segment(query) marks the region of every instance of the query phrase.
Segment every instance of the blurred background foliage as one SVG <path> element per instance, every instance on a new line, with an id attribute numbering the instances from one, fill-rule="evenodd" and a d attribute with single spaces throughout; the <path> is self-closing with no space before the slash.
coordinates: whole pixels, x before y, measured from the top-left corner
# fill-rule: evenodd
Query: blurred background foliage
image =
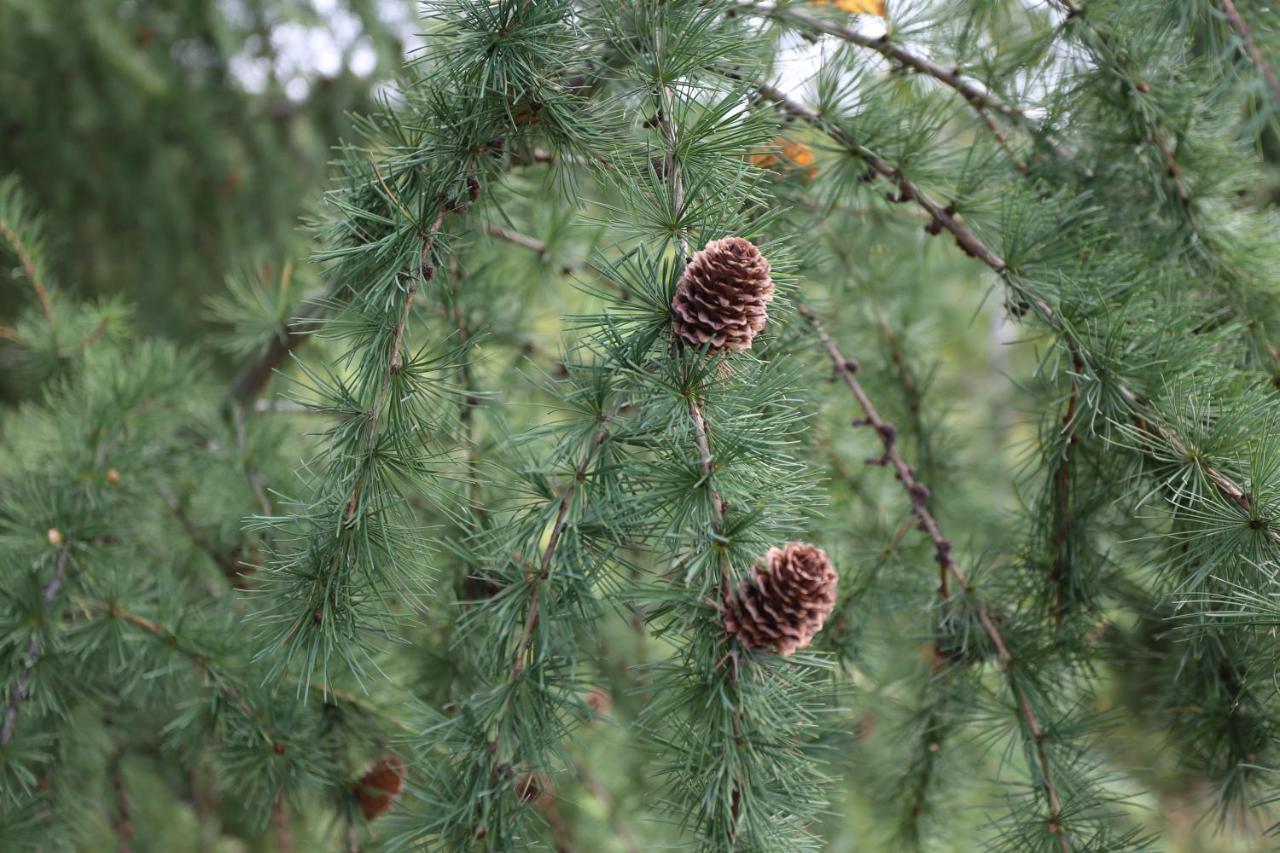
<path id="1" fill-rule="evenodd" d="M 87 295 L 122 294 L 145 308 L 137 318 L 142 331 L 182 338 L 208 329 L 202 299 L 221 290 L 229 273 L 261 264 L 279 269 L 282 259 L 310 253 L 297 221 L 324 189 L 332 147 L 349 128 L 348 112 L 367 110 L 380 82 L 395 73 L 415 29 L 408 0 L 75 0 L 5 0 L 0 3 L 0 166 L 17 175 L 49 224 L 55 250 L 49 255 L 53 273 Z M 12 315 L 15 297 L 6 287 L 2 310 Z"/>

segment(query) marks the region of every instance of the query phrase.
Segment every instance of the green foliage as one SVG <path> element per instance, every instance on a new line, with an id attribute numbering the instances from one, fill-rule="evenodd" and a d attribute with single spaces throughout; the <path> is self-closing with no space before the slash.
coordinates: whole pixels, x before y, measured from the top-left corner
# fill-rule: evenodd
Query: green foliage
<path id="1" fill-rule="evenodd" d="M 64 291 L 50 231 L 11 178 L 0 184 L 0 234 L 25 306 L 2 338 L 29 389 L 0 423 L 0 685 L 0 836 L 8 846 L 91 849 L 116 841 L 184 847 L 232 836 L 279 849 L 710 849 L 1134 850 L 1258 844 L 1276 819 L 1275 598 L 1280 557 L 1276 217 L 1267 191 L 1280 101 L 1265 3 L 960 0 L 890 4 L 890 27 L 811 2 L 439 0 L 425 9 L 426 34 L 388 103 L 357 119 L 313 228 L 316 258 L 245 266 L 207 306 L 220 331 L 209 348 L 245 364 L 229 391 L 200 348 L 142 338 L 126 305 Z M 818 543 L 840 571 L 839 604 L 814 645 L 788 657 L 745 646 L 725 630 L 723 603 L 772 546 Z M 693 347 L 671 331 L 671 302 L 692 253 L 727 234 L 751 239 L 770 260 L 777 289 L 764 331 L 745 352 Z M 369 766 L 389 752 L 407 763 L 403 794 L 385 815 L 370 806 Z"/>

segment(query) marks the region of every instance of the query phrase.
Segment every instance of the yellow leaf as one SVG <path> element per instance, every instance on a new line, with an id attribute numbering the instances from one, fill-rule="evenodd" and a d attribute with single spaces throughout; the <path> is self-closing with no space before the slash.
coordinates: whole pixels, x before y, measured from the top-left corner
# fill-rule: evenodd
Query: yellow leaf
<path id="1" fill-rule="evenodd" d="M 780 140 L 783 155 L 795 165 L 801 167 L 811 166 L 816 162 L 811 147 L 803 143 L 790 140 Z"/>
<path id="2" fill-rule="evenodd" d="M 887 5 L 886 0 L 811 0 L 816 5 L 834 5 L 842 11 L 852 14 L 868 14 L 880 17 L 887 17 Z"/>

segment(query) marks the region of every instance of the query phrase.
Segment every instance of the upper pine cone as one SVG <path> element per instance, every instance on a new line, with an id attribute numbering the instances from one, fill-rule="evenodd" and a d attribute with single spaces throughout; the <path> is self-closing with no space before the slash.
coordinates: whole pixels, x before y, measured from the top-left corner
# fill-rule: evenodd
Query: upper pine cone
<path id="1" fill-rule="evenodd" d="M 354 793 L 366 820 L 374 820 L 392 807 L 401 795 L 407 770 L 403 760 L 393 754 L 388 754 L 377 759 L 357 782 Z"/>
<path id="2" fill-rule="evenodd" d="M 766 323 L 766 305 L 774 296 L 774 284 L 770 276 L 770 264 L 753 243 L 740 237 L 728 237 L 708 242 L 704 249 L 696 253 L 685 269 L 672 302 L 672 325 L 677 334 L 697 346 L 709 343 L 712 349 L 744 350 L 751 348 L 753 339 Z"/>
<path id="3" fill-rule="evenodd" d="M 748 647 L 771 648 L 784 657 L 809 645 L 833 611 L 836 601 L 837 574 L 827 554 L 816 546 L 790 541 L 782 548 L 771 548 L 764 556 L 764 567 L 757 566 L 752 577 L 746 578 L 726 602 L 724 624 L 726 631 Z"/>

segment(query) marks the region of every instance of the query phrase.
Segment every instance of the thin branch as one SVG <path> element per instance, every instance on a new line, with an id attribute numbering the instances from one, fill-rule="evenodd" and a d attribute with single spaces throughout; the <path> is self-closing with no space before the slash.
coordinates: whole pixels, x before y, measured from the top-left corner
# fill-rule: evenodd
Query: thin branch
<path id="1" fill-rule="evenodd" d="M 393 328 L 392 341 L 390 345 L 388 367 L 382 378 L 380 389 L 374 405 L 369 412 L 369 421 L 366 434 L 365 459 L 371 458 L 375 454 L 380 416 L 390 394 L 392 383 L 402 367 L 402 354 L 404 338 L 418 287 L 418 276 L 411 276 L 398 318 Z M 429 258 L 446 213 L 451 206 L 447 203 L 441 205 L 432 224 L 423 235 L 421 274 L 424 284 L 428 278 Z M 345 518 L 348 523 L 354 518 L 365 482 L 363 471 L 356 479 L 346 509 Z"/>
<path id="2" fill-rule="evenodd" d="M 682 268 L 691 259 L 688 235 L 680 223 L 685 204 L 683 166 L 677 155 L 679 131 L 674 119 L 675 99 L 670 86 L 663 85 L 657 95 L 659 124 L 665 144 L 664 171 L 676 218 L 675 233 L 680 254 L 679 261 Z M 705 417 L 694 395 L 688 395 L 688 411 L 692 422 L 694 439 L 699 455 L 699 461 L 709 498 L 713 531 L 723 539 L 725 502 L 714 484 L 714 460 L 711 453 Z M 742 787 L 738 774 L 737 762 L 734 762 L 731 807 L 732 822 L 728 827 L 726 840 L 731 849 L 736 849 L 736 822 L 740 814 Z M 735 657 L 728 669 L 729 680 L 734 687 L 732 729 L 735 744 L 742 743 L 740 692 L 736 689 L 739 675 Z M 721 596 L 728 597 L 731 567 L 727 549 L 719 548 Z M 655 56 L 663 53 L 663 30 L 659 25 L 655 32 Z"/>
<path id="3" fill-rule="evenodd" d="M 213 684 L 215 688 L 236 705 L 251 720 L 257 725 L 260 734 L 267 743 L 280 747 L 266 721 L 260 713 L 228 678 L 212 666 L 208 657 L 187 647 L 176 634 L 163 625 L 147 617 L 124 608 L 117 603 L 95 599 L 77 598 L 75 603 L 84 611 L 96 611 L 123 622 L 149 635 L 188 659 L 201 674 Z"/>
<path id="4" fill-rule="evenodd" d="M 1241 16 L 1232 0 L 1222 0 L 1223 11 L 1231 25 L 1240 37 L 1250 58 L 1263 77 L 1267 87 L 1278 108 L 1280 108 L 1280 79 L 1274 66 L 1267 62 L 1254 37 L 1251 30 Z"/>
<path id="5" fill-rule="evenodd" d="M 325 289 L 324 295 L 306 305 L 296 316 L 289 319 L 270 339 L 257 356 L 243 366 L 233 382 L 228 395 L 228 404 L 243 406 L 250 404 L 257 399 L 274 374 L 291 354 L 306 342 L 317 328 L 317 322 L 328 310 L 327 301 L 339 291 L 339 284 L 335 281 Z"/>
<path id="6" fill-rule="evenodd" d="M 475 413 L 480 401 L 479 390 L 476 386 L 469 343 L 473 336 L 466 310 L 461 301 L 459 284 L 465 274 L 455 258 L 449 260 L 450 276 L 450 319 L 458 335 L 458 345 L 464 356 L 457 370 L 458 382 L 463 394 L 459 415 L 459 419 L 462 430 L 461 438 L 464 448 L 467 481 L 465 487 L 470 515 L 470 523 L 482 530 L 486 523 L 487 513 L 482 501 L 476 438 Z"/>
<path id="7" fill-rule="evenodd" d="M 836 123 L 827 119 L 811 107 L 790 97 L 776 87 L 766 83 L 761 83 L 756 86 L 762 96 L 786 112 L 804 120 L 865 161 L 875 174 L 897 185 L 900 200 L 914 202 L 931 216 L 940 228 L 950 232 L 964 251 L 980 260 L 997 273 L 1004 274 L 1009 267 L 1004 259 L 991 249 L 956 219 L 954 208 L 940 204 L 903 175 L 899 169 L 876 155 L 856 140 Z"/>
<path id="8" fill-rule="evenodd" d="M 1015 661 L 1000 630 L 985 604 L 979 599 L 951 555 L 951 547 L 927 508 L 928 490 L 914 479 L 913 473 L 896 448 L 894 428 L 884 421 L 856 377 L 857 363 L 843 355 L 810 308 L 801 304 L 797 310 L 814 330 L 835 369 L 841 376 L 864 413 L 866 425 L 873 428 L 884 450 L 884 459 L 893 466 L 912 504 L 913 510 L 935 545 L 939 562 L 945 575 L 949 575 L 974 608 L 983 629 L 995 648 L 999 659 L 1008 676 L 1008 682 L 1039 765 L 1040 782 L 1049 807 L 1051 831 L 1057 833 L 1063 853 L 1070 853 L 1070 841 L 1062 825 L 1062 807 L 1060 795 L 1054 783 L 1052 769 L 1044 744 L 1045 734 L 1037 715 L 1013 674 Z M 945 586 L 940 586 L 939 593 L 945 597 Z"/>
<path id="9" fill-rule="evenodd" d="M 1207 237 L 1193 209 L 1190 191 L 1182 177 L 1182 171 L 1176 160 L 1175 152 L 1176 144 L 1171 145 L 1166 141 L 1162 123 L 1140 109 L 1131 112 L 1138 123 L 1142 141 L 1153 146 L 1159 154 L 1164 165 L 1162 176 L 1168 183 L 1178 200 L 1185 224 L 1197 235 L 1203 239 Z M 1094 55 L 1099 67 L 1108 69 L 1124 89 L 1131 101 L 1148 96 L 1151 91 L 1150 85 L 1120 70 L 1127 67 L 1126 50 L 1116 48 L 1110 35 L 1100 30 L 1094 22 L 1086 17 L 1084 8 L 1068 0 L 1054 0 L 1067 12 L 1068 20 L 1079 20 L 1091 35 L 1092 43 L 1086 46 Z"/>
<path id="10" fill-rule="evenodd" d="M 792 20 L 812 32 L 829 35 L 851 44 L 876 52 L 889 60 L 935 80 L 959 94 L 982 119 L 1022 173 L 1027 171 L 1027 166 L 1010 149 L 1005 135 L 995 124 L 991 117 L 993 111 L 1007 121 L 1022 127 L 1049 146 L 1056 156 L 1064 160 L 1073 160 L 1073 155 L 1050 137 L 1042 125 L 1017 106 L 1005 101 L 975 81 L 963 76 L 958 68 L 949 68 L 894 43 L 888 34 L 872 37 L 845 25 L 817 17 L 791 6 L 783 8 L 757 3 L 743 3 L 738 8 L 782 21 Z"/>
<path id="11" fill-rule="evenodd" d="M 410 277 L 403 301 L 392 329 L 392 339 L 388 349 L 388 367 L 381 379 L 380 387 L 374 402 L 367 413 L 368 425 L 366 429 L 362 463 L 359 467 L 343 512 L 343 520 L 337 537 L 342 540 L 355 528 L 356 517 L 370 467 L 369 463 L 376 455 L 379 422 L 384 408 L 389 398 L 393 382 L 402 367 L 402 352 L 405 333 L 411 314 L 419 278 L 425 283 L 435 274 L 430 260 L 445 215 L 452 210 L 464 210 L 452 200 L 447 200 L 438 207 L 434 220 L 428 229 L 419 228 L 422 245 L 418 272 Z M 310 586 L 309 596 L 314 596 L 319 588 L 328 585 L 329 580 L 342 558 L 343 550 L 335 546 L 329 573 L 316 573 Z M 287 632 L 286 638 L 290 638 L 314 620 L 316 610 L 299 615 Z"/>
<path id="12" fill-rule="evenodd" d="M 929 489 L 916 479 L 916 472 L 905 461 L 897 448 L 895 427 L 884 420 L 855 378 L 859 366 L 856 361 L 843 359 L 832 340 L 811 309 L 802 303 L 797 310 L 815 331 L 840 375 L 865 412 L 865 423 L 858 424 L 870 426 L 876 433 L 884 447 L 884 456 L 878 462 L 891 465 L 911 500 L 912 511 L 919 523 L 920 528 L 928 535 L 934 546 L 935 559 L 939 566 L 939 594 L 945 600 L 948 596 L 948 576 L 958 573 L 950 541 L 944 537 L 937 521 L 928 507 Z"/>
<path id="13" fill-rule="evenodd" d="M 51 301 L 48 290 L 41 276 L 33 253 L 10 223 L 0 219 L 0 238 L 8 243 L 18 260 L 31 284 L 41 308 L 47 320 L 52 324 L 53 316 Z"/>
<path id="14" fill-rule="evenodd" d="M 8 745 L 12 740 L 21 703 L 30 699 L 29 685 L 35 668 L 41 657 L 40 629 L 36 628 L 32 632 L 16 677 L 10 689 L 2 727 L 0 727 L 0 746 Z M 43 589 L 41 596 L 39 621 L 42 626 L 49 617 L 51 607 L 66 578 L 70 561 L 71 543 L 63 541 L 60 547 L 54 565 L 54 573 Z M 51 539 L 55 531 L 51 531 Z"/>
<path id="15" fill-rule="evenodd" d="M 271 810 L 270 819 L 273 829 L 275 840 L 275 848 L 278 853 L 291 853 L 295 848 L 289 811 L 288 801 L 282 793 L 277 798 Z"/>
<path id="16" fill-rule="evenodd" d="M 656 93 L 658 123 L 665 143 L 664 164 L 664 173 L 670 193 L 676 219 L 674 226 L 680 253 L 681 263 L 685 263 L 689 257 L 688 236 L 679 221 L 684 212 L 685 194 L 682 165 L 677 157 L 678 129 L 674 119 L 675 99 L 670 86 L 664 83 Z M 664 35 L 661 23 L 655 28 L 654 41 L 654 56 L 662 56 L 664 49 Z"/>
<path id="17" fill-rule="evenodd" d="M 619 407 L 617 403 L 602 416 L 600 425 L 577 464 L 572 481 L 565 487 L 558 504 L 557 513 L 545 548 L 539 563 L 539 569 L 529 603 L 529 610 L 520 641 L 515 654 L 511 674 L 512 680 L 518 679 L 525 669 L 525 657 L 529 649 L 534 631 L 540 618 L 540 603 L 543 584 L 548 576 L 550 566 L 568 522 L 571 506 L 579 484 L 585 482 L 587 469 L 598 451 L 608 438 L 608 428 Z"/>
<path id="18" fill-rule="evenodd" d="M 537 255 L 540 260 L 545 258 L 550 252 L 549 246 L 541 239 L 504 227 L 488 222 L 484 227 L 485 233 L 527 249 Z M 589 260 L 565 263 L 561 271 L 566 274 L 582 270 L 586 270 L 605 283 L 616 289 L 623 301 L 630 299 L 630 292 L 612 277 L 605 268 Z"/>
<path id="19" fill-rule="evenodd" d="M 111 825 L 117 839 L 116 853 L 132 853 L 132 842 L 134 835 L 130 798 L 123 772 L 121 751 L 117 750 L 113 753 L 110 763 L 110 777 L 113 794 L 113 810 L 111 816 Z"/>
<path id="20" fill-rule="evenodd" d="M 486 233 L 519 245 L 534 252 L 541 259 L 547 254 L 548 248 L 545 242 L 534 237 L 491 223 L 486 223 L 485 228 Z"/>
<path id="21" fill-rule="evenodd" d="M 408 722 L 383 709 L 365 698 L 353 692 L 330 685 L 321 685 L 314 683 L 308 683 L 308 693 L 311 689 L 324 696 L 326 701 L 335 700 L 349 705 L 365 714 L 374 717 L 403 732 L 411 732 L 416 730 Z M 303 683 L 297 675 L 292 673 L 285 673 L 282 678 L 297 685 Z"/>
<path id="22" fill-rule="evenodd" d="M 320 298 L 310 304 L 296 317 L 292 318 L 273 334 L 258 356 L 245 365 L 234 380 L 228 396 L 228 404 L 247 405 L 258 397 L 274 373 L 284 362 L 292 352 L 305 343 L 317 328 L 317 321 L 329 310 L 328 302 L 342 290 L 341 283 L 336 281 L 330 283 Z M 542 163 L 554 163 L 556 156 L 542 149 L 533 149 L 528 159 L 513 159 L 510 165 L 514 167 Z M 375 165 L 375 179 L 388 195 L 389 201 L 403 212 L 404 208 L 382 178 Z"/>

